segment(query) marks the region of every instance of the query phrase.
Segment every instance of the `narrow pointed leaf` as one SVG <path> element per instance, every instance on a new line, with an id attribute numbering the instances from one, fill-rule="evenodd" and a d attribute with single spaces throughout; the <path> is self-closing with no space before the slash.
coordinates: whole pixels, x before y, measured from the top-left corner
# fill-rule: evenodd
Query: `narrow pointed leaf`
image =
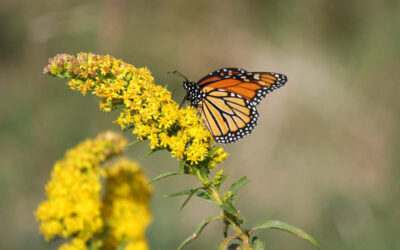
<path id="1" fill-rule="evenodd" d="M 300 229 L 288 224 L 284 222 L 272 220 L 271 221 L 267 221 L 256 225 L 254 227 L 250 232 L 250 234 L 255 231 L 257 230 L 270 228 L 277 229 L 289 232 L 299 237 L 308 241 L 320 249 L 320 247 L 316 240 L 311 236 Z"/>
<path id="2" fill-rule="evenodd" d="M 242 186 L 249 182 L 248 178 L 245 176 L 244 176 L 241 178 L 233 184 L 232 185 L 229 190 L 233 193 L 232 194 L 233 199 L 235 199 L 235 198 L 237 194 L 237 193 Z"/>
<path id="3" fill-rule="evenodd" d="M 143 160 L 150 156 L 152 153 L 156 152 L 156 150 L 152 150 L 150 151 L 143 156 L 141 160 Z"/>
<path id="4" fill-rule="evenodd" d="M 218 220 L 220 220 L 223 218 L 220 216 L 211 216 L 202 221 L 196 229 L 194 233 L 183 241 L 181 245 L 178 248 L 178 250 L 182 249 L 185 246 L 198 237 L 202 231 L 210 222 Z"/>
<path id="5" fill-rule="evenodd" d="M 182 173 L 181 171 L 173 171 L 171 172 L 167 172 L 160 175 L 152 179 L 148 184 L 148 185 L 153 183 L 164 178 L 175 175 L 179 174 L 183 174 Z"/>
<path id="6" fill-rule="evenodd" d="M 191 193 L 193 189 L 189 189 L 185 190 L 174 193 L 166 195 L 164 196 L 167 198 L 174 197 L 182 195 L 187 195 L 191 194 Z"/>
<path id="7" fill-rule="evenodd" d="M 138 139 L 138 140 L 128 143 L 127 146 L 132 146 L 138 143 L 142 142 L 142 141 Z"/>
<path id="8" fill-rule="evenodd" d="M 200 188 L 195 188 L 197 189 L 192 189 L 190 194 L 188 196 L 184 201 L 182 204 L 180 209 L 182 210 L 186 205 L 192 197 Z"/>

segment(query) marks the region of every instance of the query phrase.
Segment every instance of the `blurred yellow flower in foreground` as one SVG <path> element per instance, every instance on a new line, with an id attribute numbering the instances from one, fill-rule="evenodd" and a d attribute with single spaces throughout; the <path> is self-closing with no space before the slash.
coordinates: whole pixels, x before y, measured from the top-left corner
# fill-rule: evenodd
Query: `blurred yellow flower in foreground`
<path id="1" fill-rule="evenodd" d="M 211 155 L 207 153 L 216 148 L 212 143 L 213 139 L 208 130 L 204 128 L 193 107 L 182 109 L 171 99 L 171 94 L 167 89 L 155 84 L 150 72 L 147 68 L 138 68 L 109 56 L 96 55 L 89 53 L 79 53 L 76 57 L 62 53 L 51 59 L 43 71 L 57 77 L 71 79 L 68 84 L 71 89 L 79 91 L 83 94 L 92 93 L 102 98 L 100 109 L 107 112 L 119 108 L 123 108 L 116 122 L 124 129 L 133 127 L 133 131 L 141 140 L 148 139 L 152 150 L 167 149 L 176 157 L 193 165 L 198 164 L 214 167 L 216 163 L 222 162 L 228 156 L 222 149 Z"/>
<path id="2" fill-rule="evenodd" d="M 146 228 L 150 222 L 151 218 L 151 214 L 148 205 L 149 200 L 151 196 L 151 189 L 148 184 L 148 180 L 136 163 L 125 159 L 117 162 L 111 167 L 105 168 L 106 178 L 106 193 L 103 199 L 102 216 L 108 223 L 110 232 L 105 241 L 103 249 L 115 249 L 124 244 L 128 243 L 125 249 L 147 249 L 147 245 L 144 236 Z"/>
<path id="3" fill-rule="evenodd" d="M 136 163 L 127 160 L 117 161 L 112 167 L 100 168 L 102 164 L 111 157 L 123 153 L 127 142 L 120 134 L 112 132 L 104 132 L 94 139 L 87 139 L 76 147 L 68 151 L 63 159 L 55 163 L 50 182 L 46 186 L 46 194 L 48 199 L 40 204 L 36 212 L 36 219 L 41 222 L 40 230 L 48 240 L 58 237 L 65 238 L 72 238 L 71 242 L 64 243 L 59 249 L 65 250 L 86 249 L 113 249 L 126 243 L 142 245 L 142 249 L 148 249 L 144 234 L 151 218 L 149 207 L 149 202 L 151 194 L 151 188 L 147 184 L 148 180 L 141 171 Z M 106 193 L 101 199 L 101 177 L 105 177 Z M 110 242 L 114 245 L 110 248 Z"/>

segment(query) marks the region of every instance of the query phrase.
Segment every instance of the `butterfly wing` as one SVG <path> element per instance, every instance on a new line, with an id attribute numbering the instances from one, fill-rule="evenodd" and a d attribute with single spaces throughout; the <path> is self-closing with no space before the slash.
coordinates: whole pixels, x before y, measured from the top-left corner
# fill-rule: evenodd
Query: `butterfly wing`
<path id="1" fill-rule="evenodd" d="M 236 68 L 229 68 L 225 69 L 222 69 L 215 71 L 204 77 L 197 83 L 203 90 L 206 93 L 215 89 L 222 89 L 239 95 L 256 105 L 258 105 L 263 98 L 270 92 L 283 86 L 287 81 L 287 77 L 283 74 L 268 72 L 246 72 L 245 70 Z"/>
<path id="2" fill-rule="evenodd" d="M 224 69 L 219 69 L 213 72 L 212 72 L 205 76 L 196 83 L 200 86 L 206 86 L 206 85 L 219 80 L 240 74 L 247 73 L 245 70 L 238 68 L 222 68 Z"/>
<path id="3" fill-rule="evenodd" d="M 265 96 L 270 92 L 284 85 L 288 78 L 283 74 L 268 72 L 248 72 L 239 68 L 224 68 L 212 72 L 201 79 L 197 83 L 201 90 L 204 96 L 197 106 L 200 114 L 205 124 L 217 142 L 222 143 L 232 143 L 251 133 L 257 124 L 258 118 L 258 114 L 256 107 Z"/>
<path id="4" fill-rule="evenodd" d="M 236 93 L 241 95 L 243 94 L 245 98 L 253 102 L 257 106 L 265 96 L 272 91 L 277 89 L 283 86 L 287 81 L 287 77 L 283 74 L 268 72 L 248 72 L 234 77 L 234 79 L 242 81 L 235 86 L 234 86 L 227 89 L 228 91 L 232 91 Z"/>
<path id="5" fill-rule="evenodd" d="M 205 98 L 198 104 L 198 110 L 206 126 L 212 134 L 215 140 L 219 143 L 231 143 L 240 139 L 251 132 L 256 126 L 258 118 L 256 107 L 252 102 L 234 93 L 231 93 L 223 89 L 215 89 L 208 92 Z"/>

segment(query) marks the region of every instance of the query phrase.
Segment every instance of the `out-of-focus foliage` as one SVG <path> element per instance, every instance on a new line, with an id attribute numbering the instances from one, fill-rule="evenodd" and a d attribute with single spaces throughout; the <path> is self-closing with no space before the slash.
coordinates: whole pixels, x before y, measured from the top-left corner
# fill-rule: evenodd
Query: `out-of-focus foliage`
<path id="1" fill-rule="evenodd" d="M 398 89 L 400 45 L 400 3 L 396 1 L 288 1 L 125 1 L 5 1 L 0 2 L 0 193 L 3 198 L 0 204 L 0 249 L 55 249 L 61 242 L 46 244 L 38 233 L 33 211 L 44 197 L 43 190 L 54 161 L 62 157 L 65 150 L 109 127 L 115 116 L 97 111 L 95 98 L 82 98 L 79 94 L 69 91 L 41 72 L 49 57 L 62 52 L 74 54 L 83 51 L 112 55 L 139 66 L 149 66 L 157 82 L 168 85 L 175 100 L 180 101 L 184 95 L 181 80 L 165 73 L 177 69 L 193 81 L 220 67 L 241 67 L 250 71 L 275 71 L 288 75 L 289 81 L 285 87 L 271 94 L 259 105 L 260 121 L 253 134 L 224 149 L 231 155 L 224 164 L 225 173 L 237 179 L 245 173 L 251 181 L 241 192 L 251 194 L 236 201 L 245 214 L 264 215 L 266 220 L 274 218 L 299 226 L 317 239 L 323 249 L 400 249 L 398 221 L 400 221 L 398 193 L 400 172 L 400 130 Z M 175 208 L 182 200 L 165 200 L 162 195 L 191 186 L 188 180 L 173 182 L 169 179 L 155 184 L 153 223 L 147 235 L 151 249 L 172 249 L 187 236 L 180 232 L 192 232 L 201 219 L 215 213 L 209 205 L 193 200 L 179 215 Z M 258 234 L 270 249 L 310 249 L 309 244 L 288 234 L 269 232 Z M 176 169 L 176 161 L 161 152 L 140 162 L 150 177 Z M 219 225 L 213 225 L 192 245 L 190 249 L 207 249 L 221 241 Z M 147 152 L 147 145 L 139 145 L 126 153 L 138 159 Z M 249 217 L 249 225 L 256 219 Z"/>

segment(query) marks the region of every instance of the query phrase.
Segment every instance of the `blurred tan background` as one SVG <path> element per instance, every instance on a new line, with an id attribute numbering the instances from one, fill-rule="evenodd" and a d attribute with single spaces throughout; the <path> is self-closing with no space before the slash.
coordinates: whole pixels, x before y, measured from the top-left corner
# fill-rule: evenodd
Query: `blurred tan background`
<path id="1" fill-rule="evenodd" d="M 272 71 L 286 74 L 289 80 L 286 86 L 270 94 L 259 106 L 260 123 L 253 133 L 237 143 L 224 147 L 231 155 L 222 166 L 230 176 L 227 185 L 246 174 L 251 181 L 241 191 L 237 203 L 249 225 L 268 219 L 278 219 L 300 227 L 314 236 L 325 249 L 400 249 L 400 169 L 400 97 L 399 93 L 400 39 L 400 2 L 395 0 L 375 1 L 270 0 L 262 1 L 56 1 L 45 0 L 31 1 L 2 0 L 0 7 L 0 249 L 55 249 L 59 242 L 48 245 L 38 231 L 33 212 L 44 197 L 44 185 L 48 181 L 53 162 L 61 158 L 66 150 L 85 138 L 110 128 L 119 129 L 113 122 L 117 114 L 98 112 L 98 99 L 70 91 L 62 80 L 43 75 L 42 70 L 48 58 L 60 53 L 92 52 L 99 54 L 110 54 L 134 65 L 149 67 L 159 84 L 167 84 L 177 102 L 184 97 L 182 79 L 166 74 L 167 70 L 179 70 L 194 82 L 206 74 L 221 67 L 241 67 L 250 71 Z M 154 220 L 147 233 L 151 249 L 174 249 L 190 234 L 201 220 L 218 212 L 212 204 L 195 199 L 182 211 L 178 211 L 182 198 L 165 199 L 163 195 L 198 185 L 191 177 L 173 177 L 155 184 L 155 194 L 152 204 Z M 285 232 L 267 231 L 259 234 L 269 249 L 314 249 L 312 245 Z M 178 167 L 177 162 L 164 152 L 155 154 L 140 162 L 150 178 Z M 222 239 L 221 225 L 213 224 L 187 249 L 214 249 Z M 128 155 L 140 159 L 148 150 L 145 142 L 129 149 Z M 131 141 L 135 138 L 126 133 Z"/>

